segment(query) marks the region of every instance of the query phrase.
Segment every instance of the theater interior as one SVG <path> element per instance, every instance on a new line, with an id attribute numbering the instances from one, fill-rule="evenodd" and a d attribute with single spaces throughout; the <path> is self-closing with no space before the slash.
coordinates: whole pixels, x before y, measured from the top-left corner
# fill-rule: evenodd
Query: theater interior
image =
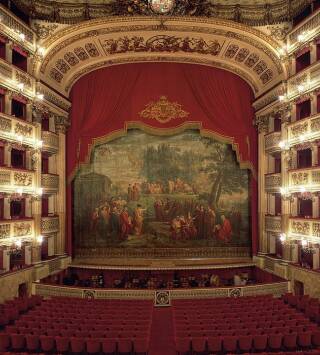
<path id="1" fill-rule="evenodd" d="M 320 0 L 0 0 L 0 354 L 138 354 L 160 355 L 263 354 L 320 354 Z"/>

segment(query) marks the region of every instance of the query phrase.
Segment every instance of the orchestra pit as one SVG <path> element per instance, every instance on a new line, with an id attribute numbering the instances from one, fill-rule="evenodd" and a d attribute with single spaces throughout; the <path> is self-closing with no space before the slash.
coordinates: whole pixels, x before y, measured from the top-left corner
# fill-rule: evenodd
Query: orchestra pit
<path id="1" fill-rule="evenodd" d="M 85 355 L 216 355 L 255 354 L 320 355 L 320 0 L 0 0 L 0 355 L 18 354 Z"/>

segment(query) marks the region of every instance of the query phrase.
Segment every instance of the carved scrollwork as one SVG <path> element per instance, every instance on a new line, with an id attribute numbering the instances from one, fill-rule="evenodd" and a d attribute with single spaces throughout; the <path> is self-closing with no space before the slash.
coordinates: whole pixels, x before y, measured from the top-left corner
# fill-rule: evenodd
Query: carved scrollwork
<path id="1" fill-rule="evenodd" d="M 291 232 L 298 234 L 307 235 L 309 235 L 310 231 L 310 223 L 306 222 L 296 221 L 292 221 L 291 226 Z"/>
<path id="2" fill-rule="evenodd" d="M 17 186 L 31 186 L 32 184 L 32 174 L 24 172 L 14 172 L 14 184 Z"/>
<path id="3" fill-rule="evenodd" d="M 14 235 L 17 236 L 23 236 L 30 235 L 32 232 L 32 227 L 31 223 L 23 222 L 19 223 L 15 223 L 14 226 Z"/>
<path id="4" fill-rule="evenodd" d="M 293 172 L 291 175 L 291 183 L 294 185 L 303 185 L 308 184 L 309 180 L 309 174 L 306 172 Z"/>

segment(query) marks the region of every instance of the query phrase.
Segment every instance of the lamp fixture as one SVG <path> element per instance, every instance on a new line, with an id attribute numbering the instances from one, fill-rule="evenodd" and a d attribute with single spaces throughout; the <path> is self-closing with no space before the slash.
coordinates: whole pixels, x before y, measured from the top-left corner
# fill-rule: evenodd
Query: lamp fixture
<path id="1" fill-rule="evenodd" d="M 20 34 L 19 32 L 19 36 L 22 41 L 26 40 L 25 39 L 25 34 L 21 32 Z"/>
<path id="2" fill-rule="evenodd" d="M 37 93 L 36 95 L 37 99 L 42 100 L 44 99 L 44 95 L 40 93 Z"/>
<path id="3" fill-rule="evenodd" d="M 308 241 L 306 239 L 302 239 L 301 241 L 301 245 L 305 247 L 306 245 L 307 247 Z"/>
<path id="4" fill-rule="evenodd" d="M 285 242 L 286 240 L 286 234 L 285 233 L 281 233 L 280 236 L 280 240 L 281 242 Z"/>
<path id="5" fill-rule="evenodd" d="M 24 83 L 18 83 L 17 85 L 18 89 L 22 91 L 24 88 Z"/>
<path id="6" fill-rule="evenodd" d="M 22 246 L 22 242 L 21 239 L 17 239 L 19 240 L 15 240 L 14 245 L 15 243 L 15 245 L 19 250 Z"/>
<path id="7" fill-rule="evenodd" d="M 43 240 L 43 236 L 42 235 L 38 235 L 36 239 L 38 244 L 42 244 Z"/>
<path id="8" fill-rule="evenodd" d="M 17 188 L 16 191 L 16 193 L 20 195 L 20 197 L 23 193 L 23 189 L 21 188 Z"/>
<path id="9" fill-rule="evenodd" d="M 297 88 L 300 93 L 304 91 L 305 90 L 305 86 L 303 84 L 299 84 L 297 87 Z"/>

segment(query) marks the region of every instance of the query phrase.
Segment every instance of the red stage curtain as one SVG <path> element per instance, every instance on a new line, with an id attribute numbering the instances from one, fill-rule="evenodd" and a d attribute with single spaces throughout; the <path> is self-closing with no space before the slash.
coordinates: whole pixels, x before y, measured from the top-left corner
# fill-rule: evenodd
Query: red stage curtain
<path id="1" fill-rule="evenodd" d="M 123 130 L 127 122 L 138 121 L 146 125 L 158 128 L 174 128 L 188 122 L 199 122 L 202 128 L 231 140 L 237 145 L 240 161 L 248 163 L 254 173 L 257 162 L 257 134 L 253 126 L 252 91 L 248 84 L 235 74 L 219 69 L 197 65 L 173 63 L 136 63 L 116 66 L 97 70 L 88 74 L 75 83 L 71 92 L 72 107 L 71 118 L 72 124 L 67 136 L 67 173 L 70 180 L 79 163 L 84 162 L 88 154 L 88 148 L 94 138 L 104 136 L 113 132 Z M 158 101 L 161 96 L 166 96 L 170 102 L 176 102 L 182 105 L 182 109 L 189 113 L 188 117 L 175 119 L 165 123 L 161 123 L 155 120 L 141 118 L 139 114 L 150 101 Z M 257 251 L 256 240 L 256 209 L 257 191 L 256 180 L 252 178 L 252 206 L 255 206 L 252 229 L 254 236 L 253 251 Z M 69 184 L 68 203 L 68 210 L 71 211 L 71 190 Z M 71 218 L 69 218 L 69 237 L 71 237 Z M 71 239 L 69 239 L 68 252 L 71 253 Z"/>

